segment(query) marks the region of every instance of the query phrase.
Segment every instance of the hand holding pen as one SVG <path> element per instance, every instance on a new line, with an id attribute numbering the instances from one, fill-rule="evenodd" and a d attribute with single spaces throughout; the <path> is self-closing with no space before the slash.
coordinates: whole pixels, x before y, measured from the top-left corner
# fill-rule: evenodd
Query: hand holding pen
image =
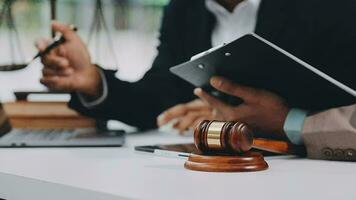
<path id="1" fill-rule="evenodd" d="M 34 60 L 39 57 L 41 57 L 47 54 L 53 49 L 64 43 L 66 40 L 64 36 L 60 33 L 53 38 L 53 42 L 48 45 L 44 50 L 39 52 L 34 56 L 32 60 Z M 69 26 L 71 30 L 76 32 L 77 30 L 77 28 L 73 25 L 69 25 Z"/>
<path id="2" fill-rule="evenodd" d="M 74 27 L 58 22 L 54 21 L 51 28 L 62 36 L 59 36 L 52 42 L 44 38 L 37 41 L 36 46 L 40 52 L 39 55 L 44 66 L 42 72 L 43 76 L 40 81 L 51 90 L 82 93 L 91 96 L 98 96 L 102 87 L 101 75 L 97 67 L 91 63 L 90 55 L 86 46 L 78 34 L 75 34 Z"/>

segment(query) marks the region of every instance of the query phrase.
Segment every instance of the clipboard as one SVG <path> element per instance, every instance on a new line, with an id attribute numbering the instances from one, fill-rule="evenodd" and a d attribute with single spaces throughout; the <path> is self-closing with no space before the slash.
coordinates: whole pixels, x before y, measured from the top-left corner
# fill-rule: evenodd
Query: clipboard
<path id="1" fill-rule="evenodd" d="M 238 104 L 243 101 L 217 91 L 210 86 L 209 81 L 212 76 L 216 75 L 224 77 L 238 84 L 267 90 L 277 94 L 286 100 L 290 107 L 295 107 L 313 111 L 323 110 L 328 108 L 349 105 L 356 103 L 356 89 L 346 85 L 321 71 L 272 43 L 254 33 L 250 33 L 228 44 L 213 48 L 195 56 L 189 61 L 170 68 L 172 73 L 194 85 L 195 87 L 199 87 L 208 92 L 212 95 L 230 104 Z"/>

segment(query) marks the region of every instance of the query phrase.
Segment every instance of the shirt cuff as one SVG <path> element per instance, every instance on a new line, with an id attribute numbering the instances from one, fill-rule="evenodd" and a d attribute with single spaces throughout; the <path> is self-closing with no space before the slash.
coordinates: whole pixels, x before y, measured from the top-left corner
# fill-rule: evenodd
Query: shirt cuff
<path id="1" fill-rule="evenodd" d="M 304 124 L 304 122 L 307 116 L 307 112 L 303 110 L 299 109 L 294 109 L 294 108 L 290 110 L 288 114 L 283 128 L 288 138 L 293 144 L 297 145 L 301 145 L 303 144 L 302 135 L 302 131 Z"/>
<path id="2" fill-rule="evenodd" d="M 100 69 L 99 68 L 99 72 L 102 82 L 102 87 L 101 94 L 98 98 L 94 99 L 95 100 L 89 98 L 85 95 L 81 93 L 77 93 L 80 102 L 85 108 L 89 109 L 99 105 L 105 101 L 108 95 L 108 87 L 106 79 L 104 72 Z"/>

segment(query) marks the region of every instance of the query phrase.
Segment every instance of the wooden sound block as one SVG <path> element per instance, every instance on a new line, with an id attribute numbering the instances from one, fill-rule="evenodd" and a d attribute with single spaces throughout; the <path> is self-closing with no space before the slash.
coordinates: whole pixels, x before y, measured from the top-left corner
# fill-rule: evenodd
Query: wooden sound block
<path id="1" fill-rule="evenodd" d="M 216 172 L 246 172 L 259 171 L 267 169 L 268 165 L 264 158 L 262 154 L 257 152 L 248 152 L 242 155 L 220 156 L 216 156 L 202 155 L 192 154 L 185 163 L 185 168 L 191 170 L 197 171 Z"/>

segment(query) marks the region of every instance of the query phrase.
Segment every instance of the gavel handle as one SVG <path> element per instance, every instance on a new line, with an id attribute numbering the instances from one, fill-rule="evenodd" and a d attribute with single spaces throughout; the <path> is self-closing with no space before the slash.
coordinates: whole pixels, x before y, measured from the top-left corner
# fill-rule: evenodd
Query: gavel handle
<path id="1" fill-rule="evenodd" d="M 306 151 L 304 146 L 293 145 L 293 144 L 283 141 L 272 140 L 268 139 L 260 138 L 255 138 L 253 142 L 253 148 L 267 151 L 275 153 L 284 154 L 289 154 L 293 155 L 304 156 L 306 155 Z"/>

